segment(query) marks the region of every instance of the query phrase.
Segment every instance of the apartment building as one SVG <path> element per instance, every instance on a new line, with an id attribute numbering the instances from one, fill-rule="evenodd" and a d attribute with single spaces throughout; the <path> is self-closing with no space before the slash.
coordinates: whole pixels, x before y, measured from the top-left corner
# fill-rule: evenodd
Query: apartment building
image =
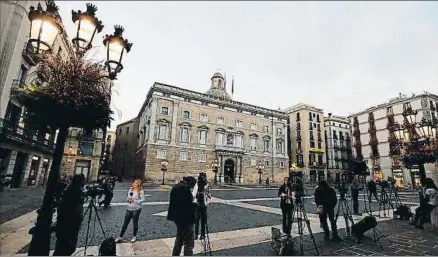
<path id="1" fill-rule="evenodd" d="M 390 176 L 396 178 L 398 186 L 405 186 L 408 184 L 416 185 L 420 183 L 417 166 L 410 169 L 404 168 L 400 160 L 400 152 L 397 148 L 393 140 L 393 136 L 389 129 L 395 122 L 403 124 L 403 111 L 409 108 L 418 111 L 417 120 L 419 122 L 422 118 L 431 119 L 438 116 L 437 110 L 438 104 L 438 96 L 427 92 L 416 93 L 409 96 L 400 94 L 398 97 L 393 98 L 382 104 L 371 107 L 363 111 L 350 115 L 349 118 L 353 133 L 352 141 L 355 157 L 366 161 L 371 172 L 374 178 L 386 178 Z M 437 164 L 425 165 L 427 176 L 437 179 Z"/>
<path id="2" fill-rule="evenodd" d="M 131 119 L 118 125 L 116 131 L 116 139 L 114 145 L 112 173 L 114 176 L 118 176 L 120 178 L 127 177 L 131 177 L 135 176 L 135 152 L 137 145 L 137 134 L 138 122 L 136 118 Z"/>
<path id="3" fill-rule="evenodd" d="M 46 131 L 36 130 L 24 123 L 22 116 L 24 109 L 10 93 L 12 88 L 19 87 L 24 87 L 31 83 L 43 83 L 34 73 L 37 63 L 32 49 L 27 43 L 30 31 L 30 22 L 27 15 L 29 8 L 40 4 L 45 10 L 47 1 L 0 1 L 1 19 L 0 27 L 1 34 L 0 53 L 1 57 L 0 68 L 0 172 L 11 177 L 10 188 L 19 188 L 25 186 L 45 185 L 48 171 L 50 169 L 54 147 L 55 133 Z M 73 50 L 68 39 L 65 35 L 58 35 L 53 46 L 53 52 L 61 58 L 67 58 L 73 54 Z"/>
<path id="4" fill-rule="evenodd" d="M 326 171 L 326 167 L 324 123 L 323 110 L 310 105 L 301 103 L 282 110 L 289 118 L 291 152 L 291 161 L 303 169 L 305 176 L 312 182 L 316 182 L 325 179 L 333 179 L 332 174 L 328 174 Z"/>
<path id="5" fill-rule="evenodd" d="M 326 152 L 327 173 L 331 174 L 326 177 L 339 178 L 339 173 L 350 171 L 350 161 L 352 157 L 350 123 L 348 118 L 343 116 L 332 115 L 330 112 L 327 117 L 324 117 L 324 124 Z"/>
<path id="6" fill-rule="evenodd" d="M 202 171 L 206 172 L 209 179 L 213 179 L 214 175 L 211 164 L 214 160 L 218 160 L 220 167 L 217 176 L 218 180 L 223 181 L 227 180 L 236 183 L 258 183 L 259 175 L 256 168 L 258 163 L 263 163 L 263 181 L 268 177 L 272 181 L 280 181 L 288 174 L 287 137 L 287 116 L 282 112 L 236 101 L 231 98 L 227 91 L 226 80 L 221 73 L 215 72 L 211 78 L 211 84 L 209 90 L 205 93 L 196 92 L 178 87 L 159 83 L 155 83 L 150 90 L 138 115 L 139 124 L 138 129 L 138 141 L 136 155 L 138 173 L 147 180 L 162 181 L 162 173 L 160 169 L 160 162 L 166 158 L 169 164 L 164 180 L 174 181 L 188 175 L 197 175 Z"/>

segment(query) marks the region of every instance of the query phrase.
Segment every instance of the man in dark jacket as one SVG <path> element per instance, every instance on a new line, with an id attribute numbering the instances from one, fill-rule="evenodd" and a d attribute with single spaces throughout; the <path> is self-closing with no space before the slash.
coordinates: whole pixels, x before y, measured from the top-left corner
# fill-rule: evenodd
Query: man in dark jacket
<path id="1" fill-rule="evenodd" d="M 324 237 L 325 241 L 330 239 L 330 231 L 327 222 L 327 218 L 330 220 L 332 232 L 332 238 L 336 241 L 341 240 L 339 236 L 338 237 L 337 227 L 334 210 L 337 203 L 337 199 L 336 192 L 333 188 L 331 188 L 325 180 L 319 182 L 318 186 L 315 191 L 315 202 L 319 210 L 320 210 L 319 215 L 320 220 L 322 224 L 325 235 Z"/>
<path id="2" fill-rule="evenodd" d="M 367 184 L 369 201 L 370 205 L 372 201 L 372 196 L 374 196 L 378 203 L 379 201 L 377 194 L 377 186 L 376 182 L 372 179 L 371 178 Z"/>
<path id="3" fill-rule="evenodd" d="M 182 248 L 184 244 L 184 256 L 189 256 L 193 255 L 194 241 L 194 228 L 196 209 L 196 202 L 194 201 L 194 197 L 191 190 L 193 189 L 196 183 L 196 179 L 193 177 L 184 177 L 182 181 L 173 187 L 171 191 L 167 219 L 174 222 L 177 227 L 177 233 L 172 255 L 173 256 L 180 256 Z"/>
<path id="4" fill-rule="evenodd" d="M 351 188 L 351 193 L 353 204 L 353 210 L 355 215 L 363 215 L 359 213 L 359 191 L 363 190 L 362 189 L 359 184 L 357 180 L 356 180 L 352 183 Z"/>

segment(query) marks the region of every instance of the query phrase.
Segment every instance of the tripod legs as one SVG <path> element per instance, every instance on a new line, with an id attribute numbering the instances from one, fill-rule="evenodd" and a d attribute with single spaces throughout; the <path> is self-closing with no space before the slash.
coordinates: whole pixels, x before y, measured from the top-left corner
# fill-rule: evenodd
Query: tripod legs
<path id="1" fill-rule="evenodd" d="M 347 236 L 350 236 L 351 234 L 351 226 L 355 225 L 354 224 L 354 221 L 347 201 L 346 198 L 342 198 L 338 201 L 340 202 L 336 213 L 336 220 L 337 220 L 340 214 L 341 209 L 342 209 L 342 213 L 346 224 L 346 228 Z M 351 221 L 351 225 L 350 227 L 350 223 Z"/>
<path id="2" fill-rule="evenodd" d="M 206 233 L 206 234 L 202 242 L 204 249 L 204 254 L 206 257 L 208 253 L 211 257 L 212 255 L 211 245 L 209 235 L 209 229 L 207 221 L 205 225 Z"/>
<path id="3" fill-rule="evenodd" d="M 305 211 L 304 206 L 302 203 L 295 203 L 294 207 L 292 211 L 292 220 L 291 229 L 292 231 L 293 224 L 296 220 L 299 238 L 300 250 L 301 255 L 304 255 L 303 234 L 304 236 L 304 226 L 303 222 L 304 222 L 312 241 L 317 254 L 315 255 L 319 255 L 319 251 L 310 225 L 310 222 Z M 290 235 L 288 235 L 287 242 L 289 241 Z"/>
<path id="4" fill-rule="evenodd" d="M 100 226 L 100 228 L 105 239 L 106 239 L 106 235 L 96 206 L 94 200 L 95 202 L 95 199 L 91 199 L 89 204 L 84 214 L 84 217 L 88 214 L 87 228 L 86 233 L 86 238 L 85 247 L 84 256 L 86 256 L 88 244 L 89 233 L 92 216 L 93 211 L 94 209 L 95 215 L 95 216 L 98 220 L 98 222 Z"/>

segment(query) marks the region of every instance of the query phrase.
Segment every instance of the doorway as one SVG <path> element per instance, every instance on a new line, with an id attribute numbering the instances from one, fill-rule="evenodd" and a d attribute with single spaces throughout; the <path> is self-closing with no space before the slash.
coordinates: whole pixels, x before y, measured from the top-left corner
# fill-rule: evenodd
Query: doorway
<path id="1" fill-rule="evenodd" d="M 85 176 L 86 182 L 88 182 L 89 176 L 90 165 L 90 161 L 88 160 L 77 160 L 76 163 L 75 174 L 81 174 Z"/>
<path id="2" fill-rule="evenodd" d="M 225 161 L 224 168 L 224 179 L 225 183 L 235 183 L 235 168 L 234 161 L 231 159 L 229 159 Z"/>
<path id="3" fill-rule="evenodd" d="M 17 154 L 14 168 L 11 181 L 11 188 L 20 188 L 21 186 L 24 174 L 25 167 L 27 159 L 27 154 L 20 152 L 17 153 Z"/>
<path id="4" fill-rule="evenodd" d="M 27 182 L 27 186 L 35 186 L 36 184 L 37 177 L 39 164 L 40 164 L 40 157 L 36 156 L 33 156 L 31 162 L 31 164 L 29 176 Z"/>

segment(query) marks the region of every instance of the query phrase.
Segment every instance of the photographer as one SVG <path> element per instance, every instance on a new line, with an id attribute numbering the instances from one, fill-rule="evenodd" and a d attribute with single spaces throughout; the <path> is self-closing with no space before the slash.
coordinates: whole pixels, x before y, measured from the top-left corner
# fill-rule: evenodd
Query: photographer
<path id="1" fill-rule="evenodd" d="M 113 195 L 113 190 L 112 181 L 109 179 L 104 179 L 102 185 L 103 192 L 104 196 L 104 200 L 100 202 L 99 201 L 99 206 L 104 205 L 105 208 L 107 208 L 110 204 L 112 200 L 114 193 Z"/>
<path id="2" fill-rule="evenodd" d="M 205 232 L 207 220 L 207 207 L 209 202 L 209 198 L 211 198 L 208 185 L 206 181 L 207 181 L 206 174 L 204 173 L 200 173 L 198 179 L 198 189 L 196 193 L 196 198 L 198 205 L 195 223 L 195 240 L 198 239 L 199 225 L 200 222 L 201 224 L 201 235 L 200 240 L 203 240 L 205 237 Z"/>
<path id="3" fill-rule="evenodd" d="M 436 200 L 438 193 L 438 189 L 434 182 L 431 178 L 426 178 L 426 183 L 423 189 L 419 190 L 420 201 L 420 205 L 415 211 L 415 217 L 413 221 L 410 225 L 412 225 L 420 229 L 424 229 L 424 225 L 428 216 L 436 206 L 435 207 Z"/>
<path id="4" fill-rule="evenodd" d="M 173 187 L 171 191 L 170 196 L 167 219 L 174 222 L 176 224 L 177 230 L 176 238 L 173 250 L 172 256 L 180 256 L 182 248 L 184 244 L 184 256 L 193 256 L 194 240 L 194 230 L 195 216 L 197 205 L 191 191 L 196 186 L 196 179 L 193 177 L 184 177 L 182 181 Z"/>
<path id="5" fill-rule="evenodd" d="M 279 188 L 278 195 L 281 198 L 280 203 L 280 207 L 282 211 L 282 220 L 283 232 L 289 236 L 291 232 L 292 218 L 293 203 L 292 194 L 293 190 L 288 177 L 286 177 L 282 186 Z"/>
<path id="6" fill-rule="evenodd" d="M 361 216 L 363 214 L 359 213 L 359 191 L 362 191 L 363 188 L 361 187 L 360 186 L 357 180 L 354 180 L 351 186 L 351 193 L 353 204 L 353 211 L 355 215 L 357 215 Z"/>
<path id="7" fill-rule="evenodd" d="M 368 198 L 370 205 L 372 202 L 372 196 L 374 196 L 378 203 L 379 201 L 377 193 L 377 185 L 372 178 L 370 178 L 368 184 L 367 182 L 367 186 L 369 194 L 369 200 Z"/>
<path id="8" fill-rule="evenodd" d="M 327 222 L 327 218 L 330 220 L 332 232 L 332 237 L 334 241 L 338 241 L 342 239 L 338 236 L 337 225 L 336 223 L 334 209 L 337 203 L 337 198 L 336 191 L 328 185 L 328 183 L 324 180 L 320 181 L 316 190 L 315 191 L 315 202 L 318 207 L 319 213 L 319 217 L 322 224 L 325 235 L 324 237 L 325 241 L 330 239 L 330 233 Z"/>
<path id="9" fill-rule="evenodd" d="M 144 192 L 142 188 L 142 181 L 138 179 L 133 182 L 132 186 L 128 192 L 127 201 L 129 202 L 125 215 L 123 226 L 119 236 L 115 239 L 116 243 L 120 242 L 122 240 L 123 236 L 126 231 L 131 219 L 133 220 L 133 236 L 130 242 L 133 243 L 136 241 L 136 236 L 138 229 L 138 223 L 140 214 L 142 210 L 141 203 L 145 201 L 145 197 Z"/>
<path id="10" fill-rule="evenodd" d="M 82 221 L 84 198 L 84 194 L 82 190 L 85 183 L 85 177 L 81 173 L 73 176 L 71 183 L 64 192 L 63 197 L 58 209 L 56 228 L 56 237 L 57 237 L 55 249 L 53 256 L 70 256 L 75 252 L 77 243 L 78 235 Z"/>

